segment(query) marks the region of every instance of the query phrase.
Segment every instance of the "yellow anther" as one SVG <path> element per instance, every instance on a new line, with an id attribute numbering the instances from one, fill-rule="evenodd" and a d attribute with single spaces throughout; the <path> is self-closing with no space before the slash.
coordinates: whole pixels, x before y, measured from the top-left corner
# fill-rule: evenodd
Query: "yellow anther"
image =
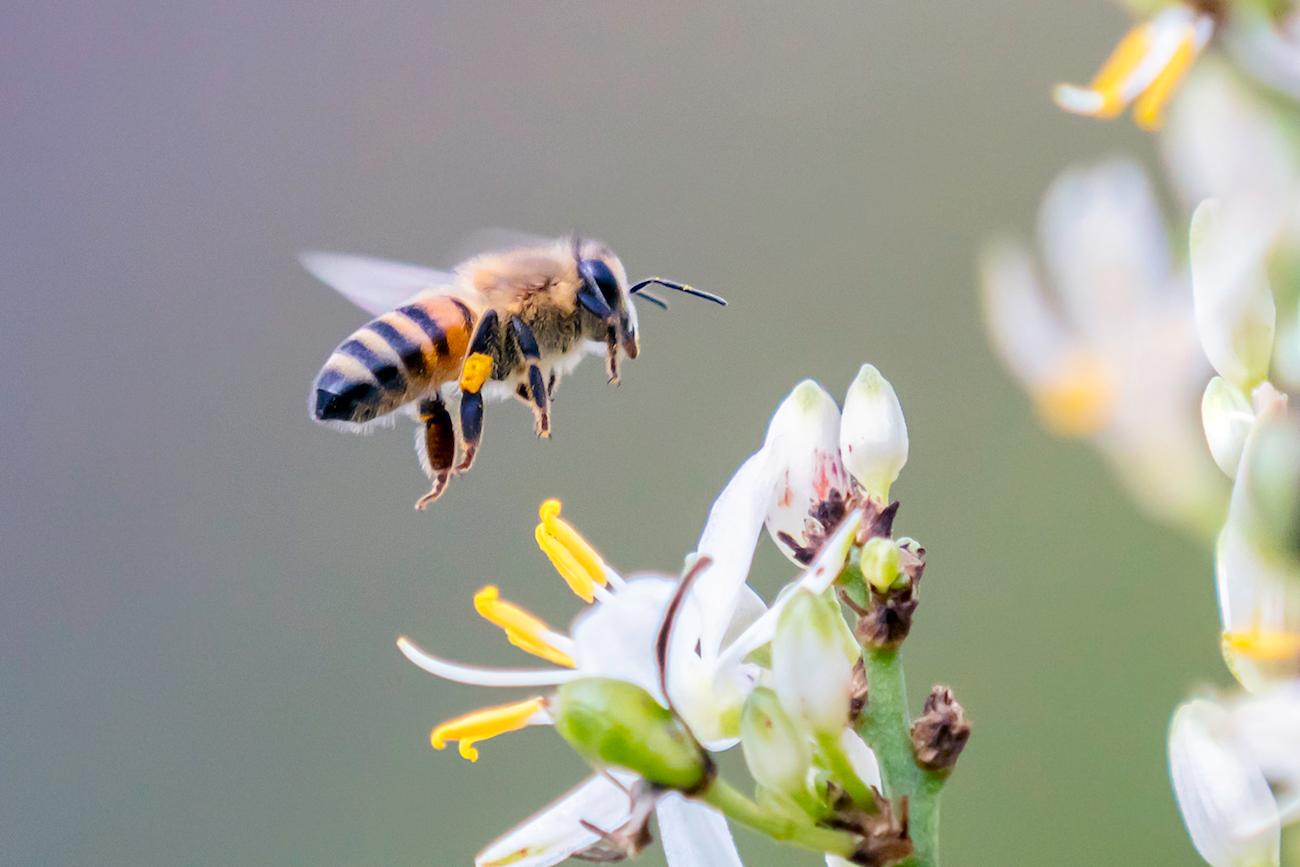
<path id="1" fill-rule="evenodd" d="M 1156 78 L 1139 97 L 1134 106 L 1133 119 L 1144 130 L 1153 131 L 1163 125 L 1163 109 L 1177 87 L 1185 77 L 1197 54 L 1197 35 L 1193 25 L 1188 24 L 1178 47 L 1168 63 Z"/>
<path id="2" fill-rule="evenodd" d="M 1224 632 L 1222 638 L 1225 650 L 1234 652 L 1260 662 L 1277 662 L 1300 661 L 1300 633 L 1263 629 L 1256 627 L 1249 630 Z"/>
<path id="3" fill-rule="evenodd" d="M 1131 29 L 1120 41 L 1091 83 L 1090 88 L 1102 96 L 1101 108 L 1096 112 L 1097 117 L 1110 118 L 1118 116 L 1124 106 L 1121 90 L 1126 80 L 1142 61 L 1149 51 L 1151 43 L 1149 23 L 1143 22 Z"/>
<path id="4" fill-rule="evenodd" d="M 1113 385 L 1108 367 L 1101 359 L 1089 353 L 1075 353 L 1065 359 L 1056 375 L 1035 387 L 1033 395 L 1039 413 L 1045 425 L 1057 434 L 1074 437 L 1091 435 L 1102 429 L 1110 419 L 1114 402 Z"/>
<path id="5" fill-rule="evenodd" d="M 458 750 L 462 758 L 475 763 L 480 755 L 474 747 L 475 743 L 526 727 L 544 708 L 545 702 L 541 696 L 514 703 L 481 709 L 443 723 L 433 729 L 430 736 L 431 745 L 437 750 L 444 750 L 448 741 L 458 741 Z"/>
<path id="6" fill-rule="evenodd" d="M 474 595 L 474 607 L 478 614 L 504 631 L 511 644 L 526 652 L 555 664 L 570 668 L 576 667 L 573 659 L 567 654 L 552 645 L 545 636 L 554 631 L 545 623 L 520 607 L 500 599 L 498 587 L 487 585 Z"/>
<path id="7" fill-rule="evenodd" d="M 466 393 L 477 394 L 492 373 L 493 363 L 491 356 L 483 353 L 473 353 L 467 357 L 463 365 L 460 381 L 460 390 Z"/>
<path id="8" fill-rule="evenodd" d="M 561 504 L 559 500 L 551 499 L 544 502 L 539 509 L 540 522 L 536 527 L 535 536 L 538 545 L 573 592 L 588 603 L 593 602 L 596 586 L 604 587 L 607 583 L 605 566 L 601 557 L 572 526 L 560 518 Z"/>

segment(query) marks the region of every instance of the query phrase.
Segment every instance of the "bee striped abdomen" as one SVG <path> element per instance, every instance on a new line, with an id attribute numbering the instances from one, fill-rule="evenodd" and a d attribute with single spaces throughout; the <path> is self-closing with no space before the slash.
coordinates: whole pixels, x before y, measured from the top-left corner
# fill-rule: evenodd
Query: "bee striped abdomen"
<path id="1" fill-rule="evenodd" d="M 461 300 L 446 296 L 434 296 L 420 299 L 382 315 L 355 332 L 333 352 L 315 381 L 314 413 L 317 420 L 365 423 L 388 413 L 456 377 L 477 315 Z"/>

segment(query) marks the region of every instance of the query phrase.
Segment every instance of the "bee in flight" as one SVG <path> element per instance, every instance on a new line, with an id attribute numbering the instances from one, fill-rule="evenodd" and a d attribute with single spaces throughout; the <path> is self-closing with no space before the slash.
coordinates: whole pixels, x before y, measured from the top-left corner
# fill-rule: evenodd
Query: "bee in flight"
<path id="1" fill-rule="evenodd" d="M 474 256 L 447 272 L 373 258 L 326 252 L 306 252 L 299 258 L 310 273 L 376 317 L 354 332 L 333 351 L 314 380 L 309 406 L 316 421 L 345 430 L 362 431 L 404 409 L 421 424 L 415 447 L 432 488 L 415 505 L 422 510 L 442 496 L 453 474 L 467 472 L 474 460 L 482 437 L 484 401 L 515 397 L 531 408 L 537 436 L 547 438 L 551 433 L 550 404 L 559 381 L 588 354 L 604 354 L 609 382 L 618 383 L 620 352 L 633 359 L 640 352 L 634 296 L 666 309 L 666 302 L 643 291 L 653 284 L 726 305 L 722 298 L 673 281 L 652 277 L 629 286 L 621 260 L 601 242 L 577 237 L 524 244 L 507 250 Z M 459 397 L 460 459 L 457 463 L 457 437 L 447 402 Z"/>

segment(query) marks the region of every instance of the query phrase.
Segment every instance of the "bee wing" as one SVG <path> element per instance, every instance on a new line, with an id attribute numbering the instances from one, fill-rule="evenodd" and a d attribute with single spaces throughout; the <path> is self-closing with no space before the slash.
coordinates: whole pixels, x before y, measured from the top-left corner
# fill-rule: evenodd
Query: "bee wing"
<path id="1" fill-rule="evenodd" d="M 423 293 L 450 294 L 454 291 L 455 275 L 451 272 L 371 257 L 325 251 L 307 251 L 300 254 L 299 260 L 308 272 L 369 313 L 377 316 L 400 306 L 414 295 Z"/>
<path id="2" fill-rule="evenodd" d="M 490 227 L 471 232 L 458 240 L 449 250 L 448 260 L 459 262 L 487 253 L 494 253 L 523 248 L 550 247 L 557 243 L 555 238 L 498 227 Z"/>

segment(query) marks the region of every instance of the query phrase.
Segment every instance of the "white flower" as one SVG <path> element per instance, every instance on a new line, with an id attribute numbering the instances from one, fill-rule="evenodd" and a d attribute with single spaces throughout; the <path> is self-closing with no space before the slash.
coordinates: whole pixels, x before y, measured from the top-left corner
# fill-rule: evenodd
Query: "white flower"
<path id="1" fill-rule="evenodd" d="M 1202 400 L 1202 420 L 1211 454 L 1222 471 L 1230 478 L 1235 478 L 1245 442 L 1255 422 L 1255 414 L 1247 397 L 1236 387 L 1217 375 L 1208 384 Z"/>
<path id="2" fill-rule="evenodd" d="M 1043 424 L 1058 435 L 1091 438 L 1141 505 L 1163 520 L 1199 529 L 1217 521 L 1225 486 L 1206 455 L 1196 408 L 1208 374 L 1194 331 L 1188 279 L 1170 266 L 1168 241 L 1153 190 L 1139 166 L 1127 161 L 1111 161 L 1061 174 L 1045 196 L 1038 226 L 1046 281 L 1040 280 L 1032 255 L 1020 244 L 1004 242 L 987 249 L 982 265 L 982 285 L 985 314 L 994 347 L 1033 400 Z"/>
<path id="3" fill-rule="evenodd" d="M 1261 224 L 1258 217 L 1242 209 L 1230 212 L 1220 200 L 1211 199 L 1201 203 L 1192 218 L 1190 242 L 1195 318 L 1202 347 L 1211 363 L 1224 379 L 1246 393 L 1266 379 L 1272 355 L 1276 313 L 1272 292 L 1266 275 L 1265 255 L 1271 240 L 1267 224 Z"/>
<path id="4" fill-rule="evenodd" d="M 1230 714 L 1215 702 L 1197 699 L 1180 707 L 1173 717 L 1169 734 L 1169 765 L 1175 793 L 1187 829 L 1198 852 L 1212 867 L 1255 867 L 1279 863 L 1280 827 L 1276 800 L 1259 765 L 1242 748 L 1232 730 Z"/>
<path id="5" fill-rule="evenodd" d="M 1241 2 L 1234 10 L 1233 26 L 1227 34 L 1227 44 L 1235 60 L 1264 84 L 1288 95 L 1293 99 L 1300 100 L 1300 10 L 1292 10 L 1275 22 L 1273 10 Z"/>
<path id="6" fill-rule="evenodd" d="M 846 636 L 844 619 L 835 601 L 799 589 L 791 597 L 780 617 L 772 644 L 772 674 L 775 690 L 786 712 L 818 735 L 837 735 L 848 724 L 854 665 L 860 656 L 860 650 L 851 635 Z"/>
<path id="7" fill-rule="evenodd" d="M 1121 41 L 1088 87 L 1061 84 L 1054 91 L 1055 102 L 1063 109 L 1072 113 L 1108 118 L 1116 117 L 1132 102 L 1134 121 L 1147 130 L 1161 126 L 1163 108 L 1214 31 L 1214 18 L 1185 4 L 1176 4 L 1165 9 L 1133 28 Z"/>
<path id="8" fill-rule="evenodd" d="M 843 418 L 833 398 L 816 381 L 801 381 L 780 406 L 770 422 L 764 448 L 778 477 L 766 518 L 768 532 L 787 557 L 799 564 L 808 564 L 828 534 L 864 495 L 884 502 L 908 455 L 908 434 L 902 410 L 892 387 L 872 365 L 864 365 L 848 390 Z"/>

